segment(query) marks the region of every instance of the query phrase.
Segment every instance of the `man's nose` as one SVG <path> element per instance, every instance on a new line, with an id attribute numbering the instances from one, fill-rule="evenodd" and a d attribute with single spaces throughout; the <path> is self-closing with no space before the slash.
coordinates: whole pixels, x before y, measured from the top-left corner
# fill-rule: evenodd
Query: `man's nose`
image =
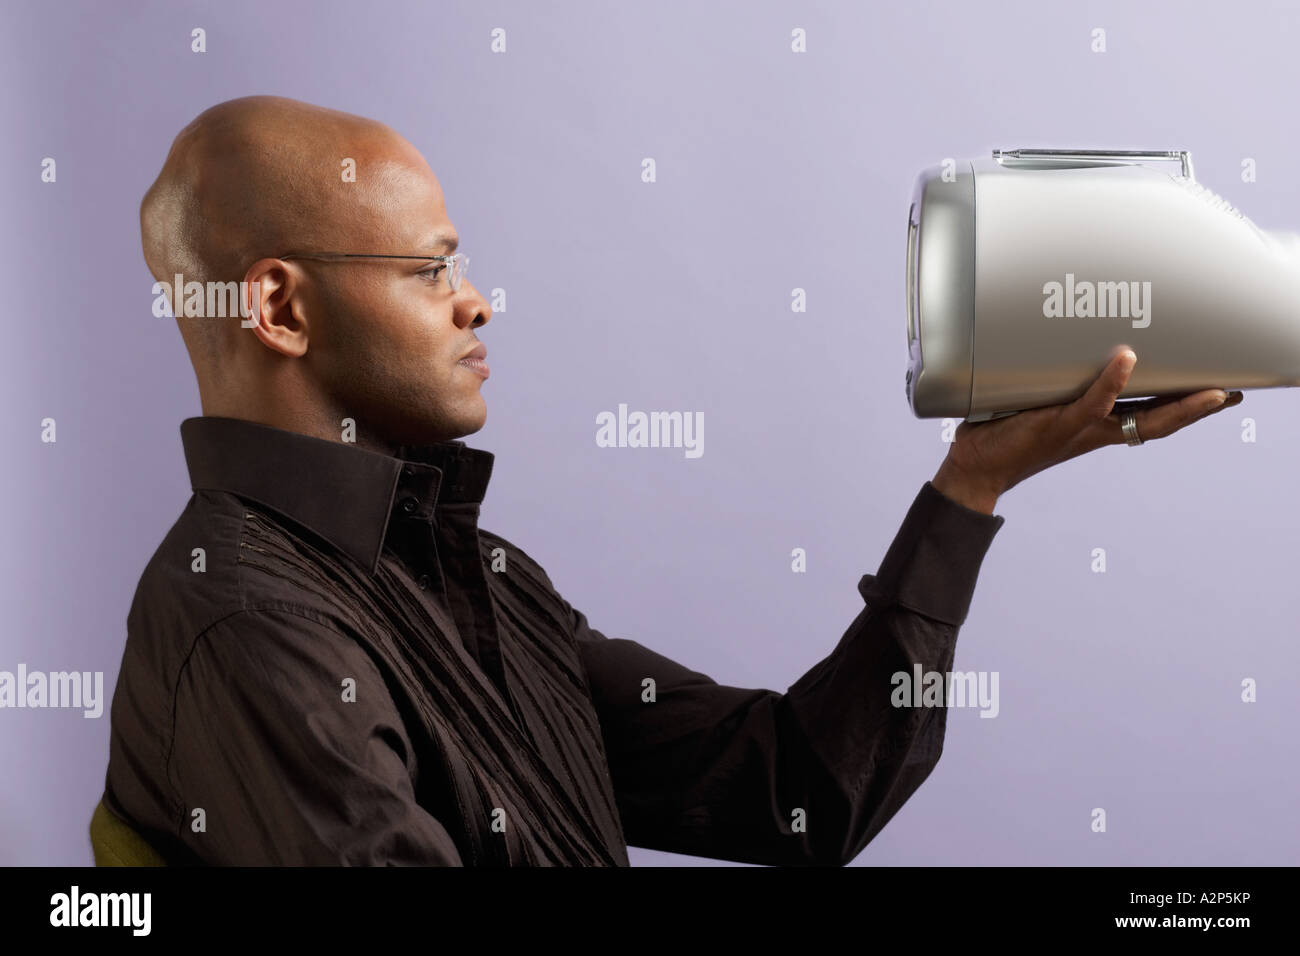
<path id="1" fill-rule="evenodd" d="M 455 307 L 457 324 L 463 327 L 471 327 L 476 328 L 486 324 L 491 318 L 493 313 L 487 302 L 472 284 L 465 280 L 458 291 Z"/>

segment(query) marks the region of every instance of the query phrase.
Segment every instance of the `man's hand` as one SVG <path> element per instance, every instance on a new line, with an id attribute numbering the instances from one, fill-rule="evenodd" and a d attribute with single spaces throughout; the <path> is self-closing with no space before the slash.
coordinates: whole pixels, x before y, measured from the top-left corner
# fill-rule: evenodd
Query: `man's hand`
<path id="1" fill-rule="evenodd" d="M 1049 467 L 1101 447 L 1125 442 L 1114 406 L 1137 361 L 1132 349 L 1120 348 L 1084 395 L 1072 403 L 1027 410 L 1008 417 L 980 423 L 963 422 L 932 484 L 943 494 L 969 508 L 991 514 L 999 496 L 1026 478 Z M 1163 397 L 1123 406 L 1138 409 L 1136 416 L 1138 435 L 1145 441 L 1166 437 L 1192 423 L 1241 402 L 1243 393 L 1212 389 L 1179 396 Z"/>

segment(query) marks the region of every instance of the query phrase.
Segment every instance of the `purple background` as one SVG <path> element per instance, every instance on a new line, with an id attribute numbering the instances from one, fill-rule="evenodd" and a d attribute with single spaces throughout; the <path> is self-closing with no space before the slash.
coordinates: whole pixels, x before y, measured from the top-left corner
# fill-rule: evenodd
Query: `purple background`
<path id="1" fill-rule="evenodd" d="M 479 290 L 507 289 L 509 307 L 480 332 L 491 352 L 487 427 L 467 440 L 498 455 L 482 521 L 540 559 L 561 592 L 607 635 L 633 638 L 726 684 L 784 689 L 831 650 L 862 605 L 856 581 L 876 568 L 914 495 L 945 454 L 938 420 L 916 421 L 904 401 L 903 253 L 908 196 L 921 167 L 1002 147 L 1191 148 L 1199 178 L 1265 228 L 1300 228 L 1295 100 L 1300 20 L 1280 2 L 1191 11 L 1186 4 L 915 3 L 906 5 L 659 2 L 651 4 L 345 3 L 18 3 L 0 13 L 5 360 L 0 392 L 4 503 L 0 669 L 104 670 L 105 716 L 95 721 L 68 710 L 0 710 L 0 864 L 89 864 L 88 819 L 104 783 L 112 694 L 135 580 L 189 494 L 177 425 L 200 410 L 191 369 L 173 320 L 155 318 L 138 233 L 137 207 L 177 131 L 205 107 L 234 96 L 272 92 L 379 118 L 410 137 L 438 174 Z M 944 756 L 933 775 L 857 860 L 858 864 L 1287 864 L 1299 859 L 1297 747 L 1296 394 L 1251 391 L 1242 405 L 1166 442 L 1106 449 L 1033 478 L 999 502 L 1007 522 L 991 548 L 957 652 L 957 669 L 1000 672 L 1000 716 L 951 710 Z M 623 402 L 633 409 L 704 411 L 705 456 L 691 461 L 678 449 L 597 449 L 594 416 Z M 709 862 L 633 849 L 634 864 Z M 1259 681 L 1259 703 L 1239 702 L 1242 677 Z M 1091 548 L 1106 547 L 1110 573 L 1090 572 Z M 790 550 L 808 549 L 808 574 L 790 573 Z M 508 30 L 508 54 L 489 52 L 492 28 Z M 58 444 L 39 441 L 43 417 L 58 419 Z M 807 29 L 808 53 L 790 53 L 791 28 Z M 1107 808 L 1108 833 L 1090 832 L 1091 808 Z M 207 29 L 208 53 L 190 53 L 192 27 Z M 1109 52 L 1090 53 L 1090 30 L 1105 27 Z M 658 183 L 640 182 L 642 157 L 657 159 Z M 39 181 L 44 156 L 58 160 L 58 183 Z M 793 287 L 807 289 L 808 313 L 789 311 Z M 1242 158 L 1257 159 L 1258 183 L 1241 183 Z M 1245 416 L 1257 420 L 1258 442 L 1238 438 Z"/>

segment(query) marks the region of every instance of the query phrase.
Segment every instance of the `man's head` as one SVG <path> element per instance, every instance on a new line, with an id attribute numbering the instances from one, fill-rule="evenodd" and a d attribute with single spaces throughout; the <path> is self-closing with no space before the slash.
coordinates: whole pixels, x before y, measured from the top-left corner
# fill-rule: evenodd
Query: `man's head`
<path id="1" fill-rule="evenodd" d="M 480 430 L 486 417 L 479 372 L 460 362 L 478 343 L 473 330 L 490 319 L 492 310 L 467 280 L 451 291 L 445 262 L 413 259 L 355 258 L 335 262 L 282 257 L 305 252 L 431 256 L 451 253 L 458 238 L 446 212 L 440 185 L 420 153 L 396 132 L 379 122 L 282 98 L 258 96 L 232 100 L 207 109 L 177 135 L 158 178 L 140 206 L 145 259 L 155 279 L 170 284 L 179 272 L 186 282 L 244 282 L 257 293 L 251 305 L 258 324 L 244 329 L 239 316 L 177 318 L 198 380 L 204 413 L 251 420 L 333 439 L 340 438 L 344 417 L 356 420 L 358 443 L 384 448 L 456 438 Z M 345 174 L 354 162 L 355 181 Z"/>

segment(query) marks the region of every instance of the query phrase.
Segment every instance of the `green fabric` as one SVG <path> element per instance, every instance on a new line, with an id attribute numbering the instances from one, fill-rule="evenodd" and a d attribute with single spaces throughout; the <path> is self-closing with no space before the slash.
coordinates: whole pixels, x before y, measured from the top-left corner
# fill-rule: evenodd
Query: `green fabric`
<path id="1" fill-rule="evenodd" d="M 167 866 L 165 860 L 132 828 L 109 812 L 101 800 L 97 805 L 93 813 L 90 825 L 91 844 L 96 866 Z"/>

